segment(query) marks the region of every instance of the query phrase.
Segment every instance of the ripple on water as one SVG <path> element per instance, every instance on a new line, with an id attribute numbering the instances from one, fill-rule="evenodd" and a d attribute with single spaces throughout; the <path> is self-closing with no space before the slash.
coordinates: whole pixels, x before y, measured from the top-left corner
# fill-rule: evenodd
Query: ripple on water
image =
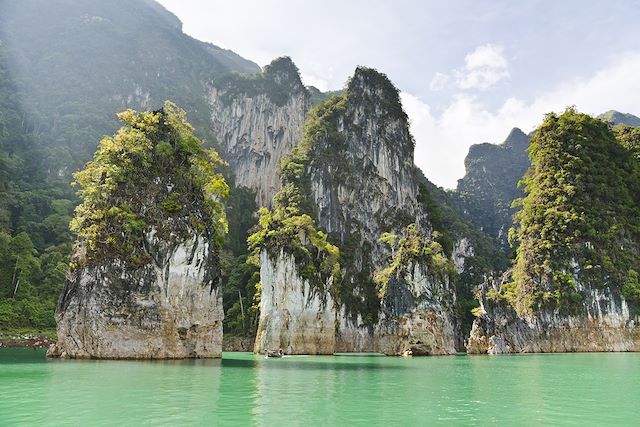
<path id="1" fill-rule="evenodd" d="M 428 424 L 461 425 L 497 423 L 539 425 L 634 424 L 640 417 L 637 401 L 640 373 L 640 354 L 577 354 L 411 358 L 372 357 L 368 355 L 344 355 L 332 357 L 290 357 L 270 359 L 248 353 L 225 353 L 222 360 L 188 361 L 72 361 L 46 360 L 42 351 L 0 349 L 0 425 L 265 425 L 368 425 Z"/>

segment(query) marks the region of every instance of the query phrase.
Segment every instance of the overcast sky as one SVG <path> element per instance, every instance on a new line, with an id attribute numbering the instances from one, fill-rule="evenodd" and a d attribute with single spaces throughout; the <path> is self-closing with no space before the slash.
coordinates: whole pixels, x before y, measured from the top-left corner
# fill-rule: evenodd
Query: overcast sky
<path id="1" fill-rule="evenodd" d="M 548 111 L 560 111 L 571 104 L 592 115 L 613 109 L 640 115 L 640 0 L 599 1 L 591 0 L 490 1 L 328 0 L 309 2 L 286 0 L 159 0 L 182 20 L 187 34 L 232 50 L 263 66 L 278 56 L 289 55 L 300 69 L 304 82 L 324 90 L 341 88 L 357 65 L 371 66 L 387 74 L 400 90 L 416 142 L 416 162 L 432 182 L 453 189 L 464 174 L 464 159 L 470 145 L 482 142 L 501 143 L 512 127 L 519 127 L 526 132 L 532 131 Z"/>

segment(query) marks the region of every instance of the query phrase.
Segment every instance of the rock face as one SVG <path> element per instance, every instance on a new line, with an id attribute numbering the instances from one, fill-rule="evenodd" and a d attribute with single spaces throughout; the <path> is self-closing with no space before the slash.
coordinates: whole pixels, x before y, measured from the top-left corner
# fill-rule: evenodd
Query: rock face
<path id="1" fill-rule="evenodd" d="M 481 301 L 480 315 L 475 321 L 467 345 L 467 351 L 472 354 L 487 354 L 550 352 L 591 352 L 614 351 L 640 351 L 640 316 L 631 313 L 625 300 L 609 288 L 597 289 L 578 286 L 579 291 L 585 295 L 584 311 L 573 315 L 564 315 L 552 310 L 544 310 L 532 316 L 519 317 L 508 304 L 489 301 L 484 296 Z"/>
<path id="2" fill-rule="evenodd" d="M 340 250 L 341 278 L 332 277 L 317 290 L 303 279 L 293 257 L 280 247 L 263 251 L 261 258 L 261 316 L 255 348 L 256 353 L 280 348 L 291 354 L 331 354 L 335 352 L 381 352 L 387 354 L 401 354 L 408 350 L 416 354 L 449 354 L 455 352 L 455 322 L 449 314 L 455 299 L 454 290 L 447 277 L 439 275 L 424 262 L 416 260 L 395 270 L 382 297 L 373 276 L 388 267 L 392 256 L 390 248 L 379 240 L 384 232 L 404 238 L 408 224 L 416 225 L 421 241 L 430 241 L 432 228 L 425 211 L 418 201 L 418 185 L 413 158 L 414 145 L 397 91 L 385 76 L 371 69 L 358 68 L 342 96 L 320 105 L 308 119 L 318 130 L 302 138 L 308 152 L 300 157 L 305 161 L 302 182 L 305 203 L 318 226 Z"/>
<path id="3" fill-rule="evenodd" d="M 452 258 L 457 272 L 462 273 L 465 269 L 465 263 L 467 259 L 474 256 L 474 249 L 472 243 L 469 238 L 464 237 L 455 241 L 454 248 L 452 254 Z"/>
<path id="4" fill-rule="evenodd" d="M 638 311 L 640 304 L 640 285 L 638 279 L 640 244 L 637 232 L 640 222 L 640 201 L 637 190 L 640 184 L 637 160 L 608 124 L 570 108 L 559 115 L 551 113 L 535 132 L 529 152 L 531 165 L 525 180 L 526 194 L 516 218 L 517 227 L 514 240 L 518 245 L 512 269 L 507 271 L 500 280 L 487 282 L 481 292 L 482 305 L 470 336 L 468 348 L 472 353 L 610 351 L 640 351 L 640 331 Z"/>
<path id="5" fill-rule="evenodd" d="M 219 257 L 220 242 L 227 225 L 221 200 L 229 190 L 223 177 L 216 173 L 216 166 L 221 163 L 216 153 L 202 148 L 202 143 L 193 134 L 193 129 L 185 120 L 185 112 L 167 101 L 161 110 L 141 113 L 127 111 L 119 115 L 124 124 L 114 136 L 103 139 L 93 161 L 75 175 L 81 202 L 70 225 L 78 237 L 70 271 L 56 310 L 58 342 L 48 354 L 55 357 L 132 359 L 221 357 L 223 315 Z"/>
<path id="6" fill-rule="evenodd" d="M 530 140 L 519 128 L 514 128 L 501 145 L 496 145 L 487 143 L 472 145 L 465 160 L 466 173 L 464 177 L 458 181 L 457 191 L 462 201 L 462 208 L 467 214 L 466 218 L 478 228 L 497 241 L 504 249 L 508 248 L 508 229 L 513 225 L 512 216 L 516 211 L 510 207 L 513 200 L 523 196 L 523 193 L 517 186 L 530 164 L 526 150 Z"/>
<path id="7" fill-rule="evenodd" d="M 410 264 L 395 278 L 390 281 L 387 296 L 382 300 L 383 309 L 378 323 L 374 328 L 372 350 L 390 355 L 410 354 L 415 355 L 438 355 L 455 353 L 456 323 L 451 313 L 454 297 L 449 281 L 446 277 L 438 278 L 434 277 L 423 264 Z M 360 351 L 364 350 L 358 344 L 354 345 L 348 338 L 357 326 L 347 318 L 344 329 L 340 331 L 339 351 Z"/>
<path id="8" fill-rule="evenodd" d="M 49 356 L 76 358 L 109 358 L 156 359 L 179 358 L 208 358 L 221 356 L 223 315 L 221 291 L 217 285 L 217 256 L 202 236 L 175 246 L 164 245 L 153 236 L 148 236 L 149 246 L 158 248 L 153 257 L 158 263 L 132 271 L 123 263 L 115 262 L 71 271 L 56 314 L 58 342 L 49 352 Z"/>
<path id="9" fill-rule="evenodd" d="M 230 166 L 235 177 L 235 185 L 247 187 L 257 191 L 256 200 L 259 206 L 270 207 L 273 196 L 280 188 L 279 166 L 282 159 L 300 141 L 306 113 L 311 105 L 309 93 L 302 83 L 297 69 L 290 59 L 285 57 L 275 60 L 258 75 L 247 77 L 236 75 L 224 76 L 214 81 L 209 96 L 212 114 L 212 126 L 223 151 L 223 156 Z"/>
<path id="10" fill-rule="evenodd" d="M 255 351 L 259 353 L 269 350 L 282 349 L 288 354 L 333 354 L 337 352 L 378 352 L 390 355 L 400 355 L 408 352 L 413 355 L 455 354 L 455 322 L 442 301 L 452 297 L 447 283 L 433 282 L 420 265 L 411 266 L 406 275 L 392 284 L 391 297 L 386 299 L 380 319 L 374 326 L 363 327 L 363 320 L 360 314 L 355 322 L 347 313 L 344 306 L 336 303 L 329 293 L 320 294 L 314 291 L 310 283 L 301 277 L 293 257 L 282 252 L 274 261 L 265 250 L 262 254 L 261 267 L 262 293 L 261 300 L 261 317 L 256 340 Z"/>
<path id="11" fill-rule="evenodd" d="M 336 338 L 335 339 L 336 317 L 333 300 L 329 294 L 319 294 L 314 292 L 309 282 L 300 276 L 293 255 L 282 253 L 273 261 L 265 250 L 261 255 L 261 279 L 262 289 L 260 309 L 261 316 L 257 334 L 255 348 L 256 352 L 275 349 L 282 349 L 288 354 L 334 354 Z"/>

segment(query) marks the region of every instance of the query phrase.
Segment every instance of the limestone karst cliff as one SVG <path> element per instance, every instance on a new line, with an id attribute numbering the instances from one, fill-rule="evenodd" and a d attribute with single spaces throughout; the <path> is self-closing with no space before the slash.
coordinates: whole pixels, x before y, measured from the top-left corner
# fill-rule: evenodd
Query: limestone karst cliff
<path id="1" fill-rule="evenodd" d="M 400 354 L 408 350 L 418 354 L 449 354 L 455 352 L 455 323 L 452 313 L 456 295 L 449 277 L 454 265 L 443 253 L 424 208 L 419 201 L 419 185 L 413 159 L 414 144 L 396 89 L 385 76 L 372 69 L 358 68 L 342 94 L 314 107 L 306 121 L 302 140 L 283 163 L 282 176 L 283 188 L 275 197 L 273 211 L 262 211 L 260 231 L 255 234 L 252 242 L 261 267 L 261 316 L 256 339 L 256 352 L 279 347 L 290 353 L 330 354 L 339 351 L 378 351 L 387 354 Z"/>
<path id="2" fill-rule="evenodd" d="M 292 150 L 302 136 L 302 129 L 306 114 L 311 105 L 311 96 L 302 83 L 297 69 L 289 57 L 281 57 L 268 64 L 261 73 L 249 75 L 229 74 L 221 76 L 214 80 L 209 95 L 209 101 L 211 108 L 213 130 L 216 135 L 224 157 L 229 164 L 237 186 L 243 186 L 256 191 L 256 201 L 259 206 L 271 206 L 272 198 L 280 188 L 279 166 L 283 157 Z"/>
<path id="3" fill-rule="evenodd" d="M 217 281 L 218 276 L 215 249 L 209 245 L 207 237 L 194 233 L 194 240 L 179 241 L 159 239 L 153 235 L 144 236 L 145 244 L 150 246 L 150 256 L 155 260 L 149 265 L 134 268 L 126 262 L 112 260 L 89 267 L 82 265 L 82 251 L 73 259 L 81 264 L 70 272 L 56 313 L 58 341 L 49 352 L 49 356 L 76 358 L 121 358 L 146 359 L 220 357 L 222 349 L 222 323 L 223 317 L 221 293 Z"/>
<path id="4" fill-rule="evenodd" d="M 638 280 L 640 244 L 640 195 L 637 191 L 640 181 L 640 165 L 634 155 L 634 142 L 640 141 L 640 133 L 619 133 L 607 123 L 570 109 L 561 114 L 549 114 L 533 136 L 529 151 L 531 166 L 524 179 L 525 194 L 515 218 L 516 227 L 510 237 L 517 249 L 513 267 L 499 280 L 491 280 L 478 291 L 481 302 L 467 348 L 470 353 L 598 351 L 640 351 L 640 285 Z"/>
<path id="5" fill-rule="evenodd" d="M 500 287 L 511 280 L 508 273 L 504 278 L 490 280 L 484 289 L 480 289 L 481 303 L 467 345 L 467 351 L 472 354 L 488 354 L 551 352 L 640 351 L 640 317 L 629 305 L 622 295 L 612 287 L 599 288 L 576 283 L 576 289 L 582 296 L 581 309 L 575 313 L 567 314 L 553 308 L 545 308 L 529 315 L 518 315 L 513 307 L 507 302 L 499 298 L 491 298 L 499 293 Z"/>
<path id="6" fill-rule="evenodd" d="M 518 183 L 530 165 L 526 150 L 529 144 L 529 138 L 519 128 L 514 128 L 502 144 L 496 145 L 487 143 L 472 145 L 465 160 L 466 173 L 464 177 L 458 181 L 457 192 L 460 196 L 462 209 L 465 213 L 465 218 L 499 243 L 504 249 L 508 249 L 508 231 L 513 225 L 512 217 L 515 212 L 511 205 L 514 200 L 522 196 L 522 191 L 518 187 Z"/>
<path id="7" fill-rule="evenodd" d="M 224 179 L 213 169 L 222 162 L 214 151 L 204 150 L 185 119 L 184 112 L 171 103 L 165 103 L 164 109 L 150 113 L 123 112 L 119 115 L 125 124 L 115 136 L 103 139 L 93 161 L 75 176 L 82 202 L 71 225 L 78 237 L 73 263 L 56 311 L 58 342 L 49 352 L 50 356 L 78 358 L 134 358 L 138 359 L 171 358 L 220 357 L 223 319 L 218 252 L 225 229 L 225 217 L 220 200 L 229 191 Z"/>

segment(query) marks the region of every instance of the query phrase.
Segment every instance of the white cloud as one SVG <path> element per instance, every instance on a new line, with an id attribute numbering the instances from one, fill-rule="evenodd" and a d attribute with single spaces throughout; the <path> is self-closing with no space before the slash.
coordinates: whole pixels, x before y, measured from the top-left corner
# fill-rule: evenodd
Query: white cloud
<path id="1" fill-rule="evenodd" d="M 468 70 L 473 70 L 486 67 L 488 68 L 505 69 L 508 67 L 508 63 L 503 53 L 503 47 L 495 44 L 486 44 L 478 47 L 472 52 L 465 56 L 465 68 Z"/>
<path id="2" fill-rule="evenodd" d="M 611 109 L 640 115 L 640 99 L 636 96 L 640 91 L 640 52 L 623 54 L 613 63 L 588 78 L 577 78 L 559 85 L 530 102 L 515 98 L 507 98 L 497 110 L 491 111 L 473 95 L 456 95 L 441 114 L 433 114 L 429 105 L 411 94 L 402 93 L 403 105 L 410 118 L 412 132 L 416 140 L 415 162 L 434 183 L 449 188 L 455 188 L 458 179 L 464 175 L 464 160 L 470 145 L 483 142 L 501 143 L 513 127 L 519 127 L 527 134 L 543 120 L 544 114 L 553 111 L 561 111 L 568 106 L 575 105 L 580 111 L 595 115 Z"/>
<path id="3" fill-rule="evenodd" d="M 468 53 L 465 57 L 465 66 L 454 70 L 449 74 L 438 72 L 435 74 L 430 84 L 431 90 L 440 90 L 450 87 L 456 87 L 460 89 L 479 89 L 484 90 L 489 88 L 505 78 L 509 77 L 508 62 L 505 56 L 503 47 L 495 44 L 486 44 L 477 47 L 473 52 Z"/>
<path id="4" fill-rule="evenodd" d="M 449 75 L 440 72 L 436 72 L 434 76 L 429 85 L 430 89 L 435 91 L 437 90 L 441 90 L 445 89 L 451 85 L 451 79 Z"/>
<path id="5" fill-rule="evenodd" d="M 509 77 L 508 63 L 503 53 L 503 47 L 491 44 L 487 44 L 478 47 L 471 53 L 466 55 L 464 70 L 456 72 L 458 87 L 465 89 L 486 89 L 494 85 L 502 79 Z"/>
<path id="6" fill-rule="evenodd" d="M 313 86 L 320 90 L 320 91 L 325 92 L 329 90 L 329 82 L 325 79 L 314 75 L 301 72 L 301 79 L 304 85 L 309 86 Z"/>

